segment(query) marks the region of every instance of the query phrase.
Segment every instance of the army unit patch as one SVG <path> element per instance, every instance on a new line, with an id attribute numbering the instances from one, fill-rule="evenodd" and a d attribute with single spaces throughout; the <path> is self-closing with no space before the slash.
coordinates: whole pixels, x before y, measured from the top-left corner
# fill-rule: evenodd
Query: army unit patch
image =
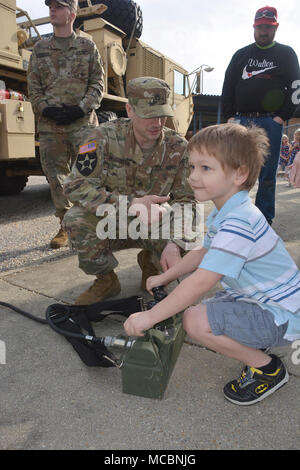
<path id="1" fill-rule="evenodd" d="M 81 154 L 78 155 L 76 163 L 76 167 L 81 174 L 86 177 L 88 176 L 95 170 L 97 162 L 97 156 L 96 151 L 90 151 L 92 152 L 88 152 Z"/>
<path id="2" fill-rule="evenodd" d="M 81 174 L 86 177 L 88 176 L 95 170 L 97 162 L 97 155 L 96 151 L 97 149 L 97 145 L 96 141 L 92 141 L 79 147 L 79 152 L 76 163 L 76 167 Z"/>

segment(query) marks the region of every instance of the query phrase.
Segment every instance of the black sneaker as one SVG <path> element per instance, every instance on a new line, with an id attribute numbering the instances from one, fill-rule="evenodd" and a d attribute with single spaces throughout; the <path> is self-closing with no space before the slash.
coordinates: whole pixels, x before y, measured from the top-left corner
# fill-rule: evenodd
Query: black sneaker
<path id="1" fill-rule="evenodd" d="M 239 379 L 229 382 L 223 389 L 225 397 L 232 402 L 239 405 L 250 405 L 259 402 L 288 382 L 289 378 L 288 372 L 280 359 L 276 356 L 277 362 L 277 368 L 275 372 L 270 374 L 264 373 L 260 370 L 253 367 L 246 366 L 243 370 Z"/>

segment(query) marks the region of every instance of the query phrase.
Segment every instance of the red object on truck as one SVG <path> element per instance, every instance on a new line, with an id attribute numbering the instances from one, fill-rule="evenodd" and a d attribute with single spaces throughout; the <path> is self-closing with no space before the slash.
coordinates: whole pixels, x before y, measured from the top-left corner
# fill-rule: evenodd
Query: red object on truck
<path id="1" fill-rule="evenodd" d="M 11 90 L 6 90 L 0 89 L 0 99 L 12 99 L 22 101 L 26 101 L 25 96 L 21 93 Z"/>

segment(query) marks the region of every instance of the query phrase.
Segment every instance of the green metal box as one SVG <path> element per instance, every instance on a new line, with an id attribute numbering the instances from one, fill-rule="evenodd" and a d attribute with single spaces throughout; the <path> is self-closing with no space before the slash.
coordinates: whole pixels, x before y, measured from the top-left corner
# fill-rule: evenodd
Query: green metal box
<path id="1" fill-rule="evenodd" d="M 125 393 L 151 398 L 162 399 L 173 370 L 185 337 L 185 332 L 182 326 L 182 314 L 178 314 L 171 318 L 158 324 L 146 333 L 144 337 L 137 338 L 134 344 L 127 352 L 121 369 L 122 373 L 122 391 Z"/>

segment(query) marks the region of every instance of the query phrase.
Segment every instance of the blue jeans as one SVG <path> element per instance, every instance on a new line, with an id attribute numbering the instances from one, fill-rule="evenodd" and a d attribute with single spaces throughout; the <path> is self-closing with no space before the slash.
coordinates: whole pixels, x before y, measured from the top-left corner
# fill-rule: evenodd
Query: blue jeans
<path id="1" fill-rule="evenodd" d="M 275 203 L 276 181 L 276 176 L 280 153 L 283 126 L 275 121 L 272 116 L 251 118 L 244 116 L 239 116 L 240 124 L 247 126 L 253 124 L 264 129 L 268 136 L 270 143 L 270 148 L 268 156 L 259 176 L 259 183 L 256 197 L 255 204 L 260 210 L 266 218 L 269 223 L 271 223 L 275 215 Z"/>

